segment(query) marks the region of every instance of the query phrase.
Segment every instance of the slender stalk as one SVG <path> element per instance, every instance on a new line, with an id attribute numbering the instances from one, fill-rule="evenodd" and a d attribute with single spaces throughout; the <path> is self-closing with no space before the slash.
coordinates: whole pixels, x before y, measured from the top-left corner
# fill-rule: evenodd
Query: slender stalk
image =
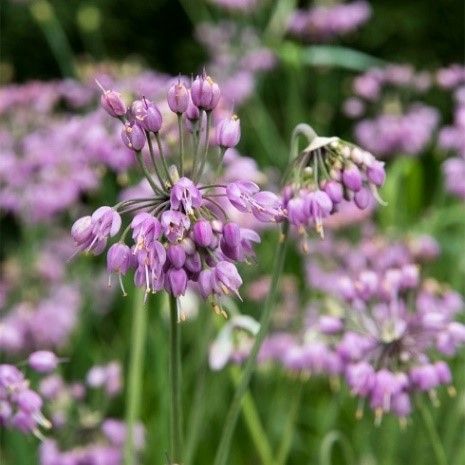
<path id="1" fill-rule="evenodd" d="M 332 451 L 336 443 L 340 443 L 345 459 L 345 460 L 348 465 L 352 465 L 356 464 L 353 451 L 351 447 L 350 443 L 344 435 L 338 431 L 330 431 L 325 437 L 322 442 L 320 450 L 320 465 L 331 465 L 332 463 L 331 459 Z"/>
<path id="2" fill-rule="evenodd" d="M 285 465 L 290 451 L 294 434 L 296 422 L 297 421 L 304 383 L 300 380 L 299 380 L 292 402 L 284 429 L 282 435 L 281 441 L 278 447 L 275 461 L 276 465 Z"/>
<path id="3" fill-rule="evenodd" d="M 270 290 L 264 305 L 263 311 L 260 320 L 260 329 L 257 335 L 253 346 L 244 368 L 240 381 L 237 387 L 225 421 L 220 441 L 213 465 L 225 465 L 228 457 L 231 441 L 240 411 L 243 398 L 248 388 L 257 359 L 260 348 L 268 331 L 271 319 L 272 310 L 276 299 L 279 280 L 283 268 L 286 252 L 288 230 L 289 224 L 285 223 L 282 234 L 280 238 L 278 249 L 274 260 Z"/>
<path id="4" fill-rule="evenodd" d="M 67 37 L 55 13 L 53 6 L 46 0 L 34 0 L 29 6 L 31 14 L 41 29 L 57 62 L 61 72 L 64 77 L 74 77 L 76 74 L 74 63 L 73 53 Z"/>
<path id="5" fill-rule="evenodd" d="M 181 365 L 180 342 L 180 336 L 178 318 L 177 299 L 170 294 L 169 296 L 170 310 L 170 376 L 171 402 L 171 419 L 170 423 L 171 439 L 171 462 L 181 464 L 183 456 L 182 441 L 182 416 L 181 393 Z"/>
<path id="6" fill-rule="evenodd" d="M 200 180 L 204 169 L 208 153 L 209 146 L 210 130 L 212 113 L 211 111 L 207 111 L 206 113 L 207 117 L 206 123 L 205 138 L 204 151 L 200 164 L 197 175 L 193 176 L 196 181 Z"/>
<path id="7" fill-rule="evenodd" d="M 144 359 L 144 350 L 146 335 L 146 328 L 147 310 L 144 305 L 143 293 L 137 290 L 134 297 L 133 308 L 133 318 L 131 334 L 131 350 L 129 364 L 128 383 L 126 403 L 126 416 L 127 432 L 124 450 L 124 465 L 134 465 L 136 462 L 135 458 L 134 437 L 134 428 L 139 414 L 141 397 L 142 383 L 142 378 Z"/>
<path id="8" fill-rule="evenodd" d="M 138 152 L 135 152 L 136 158 L 139 164 L 139 165 L 143 172 L 150 185 L 154 191 L 154 192 L 158 194 L 162 194 L 164 192 L 161 192 L 154 182 L 152 177 L 145 164 L 140 151 L 136 151 Z"/>
<path id="9" fill-rule="evenodd" d="M 180 146 L 180 171 L 182 177 L 184 174 L 184 143 L 183 124 L 182 115 L 178 113 L 177 117 L 178 121 L 178 127 Z"/>
<path id="10" fill-rule="evenodd" d="M 422 399 L 418 396 L 416 400 L 417 407 L 421 417 L 426 431 L 429 437 L 432 448 L 437 465 L 448 465 L 448 462 L 446 454 L 439 435 L 434 423 L 434 420 L 431 414 L 431 411 L 427 408 Z"/>
<path id="11" fill-rule="evenodd" d="M 159 152 L 160 157 L 165 171 L 165 173 L 171 186 L 174 184 L 169 171 L 169 168 L 166 161 L 163 150 L 160 138 L 159 133 L 156 133 L 155 136 Z"/>
<path id="12" fill-rule="evenodd" d="M 150 132 L 146 131 L 145 131 L 149 149 L 149 151 L 152 163 L 153 164 L 156 175 L 161 187 L 162 192 L 163 191 L 165 190 L 165 186 L 163 178 L 158 168 L 155 157 L 153 148 L 153 144 L 151 139 Z"/>
<path id="13" fill-rule="evenodd" d="M 246 423 L 248 430 L 263 465 L 274 465 L 272 449 L 261 421 L 253 398 L 249 390 L 246 391 L 242 405 L 242 414 Z M 240 380 L 240 372 L 237 366 L 233 366 L 230 370 L 230 375 L 236 387 L 237 387 Z"/>

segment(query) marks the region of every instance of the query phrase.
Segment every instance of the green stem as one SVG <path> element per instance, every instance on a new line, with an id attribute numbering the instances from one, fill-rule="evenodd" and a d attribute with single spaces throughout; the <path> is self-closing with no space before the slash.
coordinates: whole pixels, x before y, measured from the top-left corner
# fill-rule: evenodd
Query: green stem
<path id="1" fill-rule="evenodd" d="M 142 383 L 142 378 L 144 359 L 144 350 L 146 334 L 146 328 L 147 310 L 144 305 L 144 293 L 137 291 L 134 297 L 133 308 L 133 318 L 131 336 L 131 348 L 129 364 L 128 383 L 126 405 L 126 416 L 127 432 L 124 453 L 124 465 L 133 465 L 137 462 L 135 460 L 134 437 L 134 428 L 139 414 L 141 397 Z"/>
<path id="2" fill-rule="evenodd" d="M 284 224 L 282 235 L 280 238 L 278 249 L 274 260 L 270 290 L 264 305 L 263 311 L 260 320 L 260 329 L 257 335 L 253 346 L 244 368 L 240 381 L 237 387 L 225 421 L 220 441 L 213 465 L 225 465 L 229 451 L 232 437 L 237 421 L 243 398 L 248 388 L 257 359 L 260 348 L 268 331 L 271 319 L 272 310 L 274 306 L 278 288 L 279 279 L 283 269 L 287 246 L 288 224 Z"/>
<path id="3" fill-rule="evenodd" d="M 73 53 L 65 33 L 59 21 L 56 16 L 52 5 L 46 0 L 35 0 L 29 6 L 31 14 L 41 29 L 59 66 L 61 72 L 64 77 L 73 77 L 76 75 L 73 57 Z"/>
<path id="4" fill-rule="evenodd" d="M 184 144 L 183 123 L 182 116 L 183 115 L 179 114 L 177 115 L 178 123 L 179 138 L 180 144 L 180 171 L 182 177 L 184 174 Z"/>
<path id="5" fill-rule="evenodd" d="M 157 189 L 158 193 L 163 193 L 165 190 L 165 184 L 157 165 L 154 153 L 152 139 L 149 131 L 145 131 L 146 137 L 148 144 L 150 156 L 156 175 L 161 187 L 161 190 Z"/>
<path id="6" fill-rule="evenodd" d="M 160 194 L 164 193 L 159 191 L 161 190 L 156 186 L 154 182 L 152 177 L 146 166 L 142 156 L 141 151 L 136 151 L 135 154 L 137 160 L 142 171 L 150 185 L 155 193 Z"/>
<path id="7" fill-rule="evenodd" d="M 263 465 L 274 465 L 272 450 L 258 413 L 254 400 L 249 390 L 246 391 L 242 405 L 242 413 L 251 437 L 254 443 Z M 232 366 L 230 370 L 230 375 L 236 387 L 239 385 L 240 379 L 240 372 L 237 366 Z"/>
<path id="8" fill-rule="evenodd" d="M 335 444 L 340 443 L 347 464 L 351 465 L 355 464 L 355 460 L 353 452 L 350 443 L 344 435 L 338 431 L 330 431 L 324 438 L 320 450 L 320 465 L 331 465 L 332 461 L 331 460 L 332 452 Z"/>
<path id="9" fill-rule="evenodd" d="M 180 341 L 180 334 L 178 320 L 177 298 L 169 294 L 170 312 L 170 378 L 171 400 L 171 419 L 170 423 L 171 439 L 171 456 L 170 458 L 173 463 L 181 464 L 183 456 L 182 447 L 182 417 L 181 394 L 181 364 Z"/>
<path id="10" fill-rule="evenodd" d="M 159 133 L 155 133 L 155 136 L 159 153 L 165 172 L 166 175 L 171 186 L 173 186 L 174 185 L 173 180 L 170 174 L 168 165 L 167 164 L 164 154 L 160 138 Z"/>
<path id="11" fill-rule="evenodd" d="M 417 407 L 421 417 L 427 433 L 429 437 L 437 465 L 448 465 L 446 454 L 434 422 L 430 409 L 428 409 L 421 398 L 417 396 L 416 401 Z"/>
<path id="12" fill-rule="evenodd" d="M 206 114 L 207 118 L 206 119 L 206 124 L 205 139 L 204 152 L 200 163 L 198 172 L 196 176 L 193 178 L 197 180 L 197 181 L 201 179 L 202 174 L 204 170 L 205 165 L 208 154 L 209 145 L 210 131 L 212 112 L 207 110 Z"/>
<path id="13" fill-rule="evenodd" d="M 278 465 L 285 465 L 290 451 L 294 434 L 296 421 L 297 421 L 304 383 L 299 380 L 293 399 L 282 435 L 282 438 L 277 450 L 275 463 Z"/>

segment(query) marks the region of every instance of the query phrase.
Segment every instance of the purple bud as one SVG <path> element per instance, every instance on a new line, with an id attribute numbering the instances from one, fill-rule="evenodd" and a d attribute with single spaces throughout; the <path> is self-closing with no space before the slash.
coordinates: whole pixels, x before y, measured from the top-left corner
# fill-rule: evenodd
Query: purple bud
<path id="1" fill-rule="evenodd" d="M 136 151 L 140 151 L 144 147 L 146 138 L 143 130 L 137 123 L 134 122 L 130 123 L 126 123 L 122 129 L 121 133 L 121 137 L 123 142 L 126 146 L 132 150 Z"/>
<path id="2" fill-rule="evenodd" d="M 113 91 L 107 90 L 101 95 L 101 99 L 100 101 L 103 108 L 110 116 L 115 117 L 120 117 L 125 115 L 127 111 L 126 106 L 121 97 L 120 93 Z"/>
<path id="3" fill-rule="evenodd" d="M 187 287 L 187 277 L 186 273 L 183 268 L 179 269 L 171 268 L 166 274 L 166 280 L 168 291 L 172 293 L 173 296 L 178 297 L 181 295 L 184 295 Z"/>
<path id="4" fill-rule="evenodd" d="M 238 289 L 242 284 L 242 280 L 239 274 L 235 265 L 229 262 L 225 261 L 219 261 L 214 270 L 214 283 L 213 281 L 214 290 L 219 294 L 224 294 L 228 295 L 232 292 L 238 295 Z"/>
<path id="5" fill-rule="evenodd" d="M 359 209 L 364 210 L 368 207 L 370 203 L 371 194 L 366 188 L 362 188 L 357 192 L 355 193 L 354 197 L 354 201 L 356 205 Z"/>
<path id="6" fill-rule="evenodd" d="M 397 394 L 392 398 L 391 406 L 393 413 L 399 417 L 407 417 L 411 412 L 412 408 L 410 399 L 409 395 L 405 392 L 401 392 Z"/>
<path id="7" fill-rule="evenodd" d="M 376 160 L 371 164 L 371 166 L 367 168 L 367 177 L 370 182 L 379 187 L 383 185 L 385 181 L 386 175 L 384 167 L 384 163 Z"/>
<path id="8" fill-rule="evenodd" d="M 155 133 L 159 132 L 162 125 L 162 116 L 160 111 L 157 106 L 153 103 L 144 98 L 143 100 L 135 100 L 131 106 L 131 113 L 136 123 L 140 125 L 144 129 Z"/>
<path id="9" fill-rule="evenodd" d="M 231 148 L 235 147 L 238 143 L 241 136 L 240 121 L 235 114 L 230 118 L 221 120 L 216 129 L 216 143 L 223 148 Z"/>
<path id="10" fill-rule="evenodd" d="M 186 257 L 185 265 L 184 266 L 186 270 L 192 273 L 198 273 L 201 271 L 202 267 L 202 261 L 199 253 L 197 252 Z"/>
<path id="11" fill-rule="evenodd" d="M 29 389 L 25 389 L 17 394 L 15 398 L 17 404 L 20 409 L 25 412 L 31 413 L 40 411 L 42 404 L 42 400 L 40 396 L 36 392 Z"/>
<path id="12" fill-rule="evenodd" d="M 120 243 L 114 243 L 109 249 L 107 253 L 107 270 L 111 273 L 115 273 L 126 274 L 131 264 L 131 253 L 130 249 L 127 245 Z"/>
<path id="13" fill-rule="evenodd" d="M 226 243 L 229 247 L 235 247 L 239 245 L 241 240 L 241 236 L 240 227 L 236 223 L 230 222 L 223 225 L 223 238 Z"/>
<path id="14" fill-rule="evenodd" d="M 196 77 L 192 84 L 191 89 L 191 94 L 193 103 L 199 108 L 204 110 L 209 111 L 213 110 L 217 105 L 221 94 L 220 89 L 217 83 L 204 73 L 203 75 Z"/>
<path id="15" fill-rule="evenodd" d="M 170 108 L 173 112 L 179 114 L 183 113 L 187 110 L 189 102 L 189 94 L 187 89 L 184 84 L 179 81 L 178 82 L 170 86 L 167 97 L 167 101 Z"/>
<path id="16" fill-rule="evenodd" d="M 91 216 L 86 216 L 80 218 L 73 223 L 71 230 L 71 235 L 74 240 L 78 245 L 84 243 L 90 239 L 92 235 L 92 221 Z"/>
<path id="17" fill-rule="evenodd" d="M 342 175 L 342 180 L 345 186 L 349 189 L 355 192 L 359 191 L 362 187 L 362 178 L 361 173 L 359 169 L 356 165 L 352 164 L 343 170 Z"/>
<path id="18" fill-rule="evenodd" d="M 206 298 L 213 293 L 213 271 L 210 269 L 206 269 L 202 271 L 201 270 L 198 280 L 199 290 L 201 294 L 204 298 Z"/>
<path id="19" fill-rule="evenodd" d="M 441 384 L 451 384 L 452 380 L 452 375 L 449 366 L 443 361 L 439 361 L 434 364 L 435 371 Z"/>
<path id="20" fill-rule="evenodd" d="M 323 188 L 324 192 L 328 195 L 332 202 L 336 204 L 341 202 L 343 198 L 343 188 L 341 184 L 335 181 L 331 180 L 330 180 L 325 183 Z"/>
<path id="21" fill-rule="evenodd" d="M 43 350 L 34 352 L 29 356 L 28 361 L 30 367 L 35 371 L 39 373 L 49 373 L 56 369 L 58 364 L 58 360 L 56 356 L 53 352 Z"/>
<path id="22" fill-rule="evenodd" d="M 186 258 L 186 254 L 184 249 L 182 245 L 177 244 L 175 245 L 170 245 L 167 250 L 167 256 L 171 264 L 174 268 L 178 269 L 182 268 L 185 262 Z"/>
<path id="23" fill-rule="evenodd" d="M 196 122 L 200 117 L 200 113 L 199 109 L 192 101 L 191 93 L 189 91 L 189 100 L 187 109 L 185 113 L 186 118 L 190 121 L 192 122 Z"/>
<path id="24" fill-rule="evenodd" d="M 212 228 L 210 222 L 206 220 L 199 220 L 194 224 L 193 229 L 193 238 L 196 244 L 201 247 L 207 247 L 211 244 L 213 236 Z"/>

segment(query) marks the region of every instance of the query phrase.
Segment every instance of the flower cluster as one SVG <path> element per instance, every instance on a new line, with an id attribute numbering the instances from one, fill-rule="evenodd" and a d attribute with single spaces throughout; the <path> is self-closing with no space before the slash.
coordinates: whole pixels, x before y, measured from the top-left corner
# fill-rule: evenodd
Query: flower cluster
<path id="1" fill-rule="evenodd" d="M 444 161 L 442 168 L 445 178 L 446 190 L 462 199 L 465 199 L 465 184 L 464 180 L 465 172 L 465 87 L 462 86 L 456 89 L 454 94 L 455 100 L 454 120 L 452 125 L 441 128 L 438 139 L 438 144 L 443 150 L 450 151 L 456 155 Z"/>
<path id="2" fill-rule="evenodd" d="M 289 223 L 297 229 L 302 238 L 302 242 L 305 252 L 306 244 L 306 229 L 313 226 L 323 238 L 323 223 L 326 218 L 337 212 L 339 204 L 344 200 L 352 202 L 358 208 L 362 210 L 368 207 L 373 198 L 382 202 L 378 195 L 377 190 L 385 182 L 385 170 L 382 162 L 377 161 L 372 154 L 361 149 L 336 137 L 329 138 L 315 137 L 308 147 L 293 161 L 292 179 L 283 189 L 283 200 L 284 214 Z"/>
<path id="3" fill-rule="evenodd" d="M 464 306 L 459 294 L 431 279 L 422 279 L 418 262 L 422 260 L 430 260 L 438 254 L 437 244 L 427 236 L 391 243 L 378 236 L 367 238 L 356 247 L 347 242 L 330 243 L 329 248 L 322 250 L 318 247 L 321 256 L 333 256 L 335 266 L 332 271 L 315 268 L 312 262 L 318 258 L 317 253 L 309 259 L 309 283 L 332 297 L 318 308 L 310 307 L 307 318 L 307 330 L 299 337 L 292 337 L 287 333 L 277 333 L 264 344 L 262 358 L 276 360 L 288 369 L 311 373 L 321 373 L 330 376 L 340 375 L 344 377 L 352 393 L 367 401 L 379 420 L 383 413 L 391 412 L 400 417 L 409 416 L 411 409 L 411 396 L 416 392 L 428 392 L 433 402 L 437 401 L 435 388 L 448 384 L 452 393 L 450 370 L 443 357 L 454 355 L 459 347 L 465 345 L 465 326 L 454 319 Z"/>
<path id="4" fill-rule="evenodd" d="M 39 391 L 41 395 L 47 402 L 47 407 L 53 428 L 49 436 L 41 444 L 39 456 L 41 465 L 96 463 L 104 465 L 117 465 L 122 463 L 123 449 L 127 431 L 125 423 L 117 419 L 104 416 L 106 412 L 91 406 L 88 388 L 102 388 L 107 397 L 112 398 L 121 391 L 121 380 L 116 380 L 119 376 L 120 367 L 117 362 L 111 362 L 105 365 L 92 367 L 88 372 L 86 382 L 76 381 L 68 384 L 59 374 L 53 374 L 43 379 L 40 384 Z M 142 425 L 138 423 L 134 427 L 133 435 L 136 452 L 140 452 L 144 446 L 144 430 Z M 78 433 L 82 436 L 85 430 L 85 442 L 70 448 L 66 441 L 62 444 L 61 438 Z"/>
<path id="5" fill-rule="evenodd" d="M 431 140 L 439 121 L 439 114 L 437 110 L 420 102 L 410 102 L 411 94 L 422 94 L 431 87 L 432 79 L 428 72 L 417 72 L 411 67 L 407 65 L 390 65 L 383 69 L 374 68 L 355 78 L 353 82 L 353 95 L 345 101 L 343 110 L 348 117 L 358 120 L 354 130 L 358 143 L 365 148 L 385 157 L 395 154 L 417 155 L 423 151 Z"/>
<path id="6" fill-rule="evenodd" d="M 220 99 L 220 87 L 205 73 L 196 78 L 188 89 L 182 81 L 175 82 L 168 90 L 167 99 L 169 107 L 178 117 L 180 147 L 176 165 L 169 165 L 164 153 L 160 132 L 164 118 L 157 105 L 145 98 L 133 102 L 128 108 L 116 91 L 104 91 L 101 99 L 103 108 L 112 116 L 122 120 L 123 126 L 121 134 L 123 143 L 132 150 L 152 190 L 151 196 L 123 201 L 114 207 L 102 206 L 91 215 L 80 218 L 74 224 L 71 232 L 79 251 L 100 254 L 106 247 L 108 240 L 118 234 L 122 223 L 121 213 L 136 213 L 118 241 L 111 246 L 107 255 L 108 272 L 118 275 L 124 293 L 122 278 L 129 270 L 134 270 L 134 282 L 136 286 L 145 288 L 147 295 L 164 289 L 177 298 L 185 293 L 189 282 L 193 283 L 204 298 L 209 298 L 215 310 L 220 311 L 218 296 L 237 294 L 242 281 L 235 264 L 253 255 L 253 245 L 260 241 L 258 234 L 230 220 L 221 203 L 227 202 L 241 213 L 249 212 L 261 222 L 275 221 L 280 207 L 279 198 L 270 192 L 264 192 L 252 181 L 238 181 L 227 184 L 217 184 L 215 176 L 210 184 L 202 184 L 201 180 L 208 163 L 212 114 Z M 221 164 L 225 151 L 236 146 L 240 138 L 240 120 L 234 115 L 220 120 L 214 127 L 214 142 L 217 149 L 216 164 Z M 142 153 L 143 147 L 148 147 L 151 168 L 148 167 Z M 133 241 L 131 245 L 124 243 L 129 233 Z M 157 150 L 152 145 L 155 138 Z"/>
<path id="7" fill-rule="evenodd" d="M 24 377 L 23 373 L 14 366 L 9 364 L 0 364 L 0 426 L 5 427 L 13 428 L 25 434 L 32 433 L 41 438 L 40 427 L 49 428 L 50 424 L 42 414 L 43 401 L 40 395 L 29 387 L 29 381 Z"/>
<path id="8" fill-rule="evenodd" d="M 293 35 L 304 40 L 313 41 L 326 41 L 349 33 L 357 29 L 369 20 L 372 12 L 369 4 L 363 0 L 357 0 L 349 3 L 337 3 L 326 6 L 315 6 L 305 10 L 296 10 L 289 21 L 288 28 L 289 32 Z"/>
<path id="9" fill-rule="evenodd" d="M 130 150 L 118 143 L 114 134 L 120 129 L 117 121 L 107 121 L 101 109 L 96 109 L 97 93 L 94 84 L 67 80 L 45 83 L 34 82 L 21 85 L 6 86 L 0 90 L 0 119 L 4 125 L 0 133 L 2 160 L 0 167 L 0 207 L 15 214 L 27 223 L 46 222 L 80 202 L 81 194 L 96 190 L 106 167 L 117 173 L 122 173 L 134 164 L 134 159 Z M 169 77 L 155 73 L 143 73 L 139 75 L 117 79 L 120 84 L 129 86 L 136 83 L 143 91 L 150 91 L 157 99 L 159 95 L 153 91 L 166 85 Z M 98 75 L 104 82 L 115 82 L 109 75 Z"/>

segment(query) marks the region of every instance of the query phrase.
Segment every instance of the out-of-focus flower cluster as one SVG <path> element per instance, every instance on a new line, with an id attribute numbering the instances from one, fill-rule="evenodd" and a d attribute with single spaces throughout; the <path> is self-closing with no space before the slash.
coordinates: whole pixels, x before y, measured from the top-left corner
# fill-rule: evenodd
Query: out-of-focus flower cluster
<path id="1" fill-rule="evenodd" d="M 108 121 L 102 111 L 96 107 L 98 93 L 95 83 L 88 84 L 69 80 L 47 82 L 33 82 L 22 85 L 11 85 L 0 88 L 0 119 L 3 124 L 0 133 L 1 158 L 0 167 L 0 207 L 15 214 L 28 224 L 47 221 L 79 202 L 81 195 L 98 188 L 105 166 L 119 174 L 135 163 L 131 151 L 117 143 L 113 134 L 118 131 L 118 125 L 113 121 Z M 120 83 L 137 83 L 140 89 L 156 97 L 160 87 L 166 85 L 168 76 L 146 72 L 135 76 L 119 78 Z M 104 82 L 114 82 L 113 77 L 103 74 L 98 76 Z"/>
<path id="2" fill-rule="evenodd" d="M 235 105 L 240 105 L 254 93 L 257 74 L 272 69 L 276 63 L 276 57 L 271 50 L 262 45 L 258 34 L 252 27 L 240 28 L 237 23 L 230 21 L 224 21 L 217 24 L 202 23 L 197 26 L 196 35 L 199 42 L 204 45 L 210 55 L 209 70 L 218 80 L 221 84 L 222 94 L 226 101 Z"/>
<path id="3" fill-rule="evenodd" d="M 277 331 L 266 339 L 259 356 L 260 364 L 277 363 L 292 372 L 307 374 L 320 374 L 332 377 L 343 377 L 352 393 L 360 398 L 358 415 L 361 415 L 363 405 L 368 403 L 379 421 L 383 413 L 391 412 L 400 417 L 408 417 L 412 408 L 411 398 L 417 392 L 427 392 L 433 403 L 437 402 L 436 388 L 446 385 L 453 395 L 452 376 L 444 357 L 453 356 L 465 343 L 465 326 L 455 319 L 465 307 L 460 295 L 441 283 L 421 276 L 420 262 L 433 260 L 440 252 L 437 243 L 429 236 L 412 237 L 403 241 L 389 242 L 385 238 L 369 233 L 357 246 L 347 241 L 327 240 L 310 244 L 311 253 L 307 265 L 309 286 L 322 292 L 321 301 L 313 300 L 304 315 L 305 327 L 296 331 L 295 326 Z M 253 334 L 248 325 L 235 324 L 242 329 L 232 341 L 236 344 L 230 352 L 230 361 L 242 361 L 246 356 L 244 341 L 253 340 Z"/>
<path id="4" fill-rule="evenodd" d="M 288 29 L 291 34 L 303 40 L 323 42 L 348 34 L 356 30 L 370 19 L 372 12 L 369 3 L 363 0 L 357 0 L 346 3 L 336 3 L 328 5 L 321 5 L 313 6 L 307 9 L 300 9 L 295 11 L 289 20 Z"/>
<path id="5" fill-rule="evenodd" d="M 353 82 L 353 88 L 354 96 L 346 100 L 344 104 L 344 111 L 347 116 L 358 120 L 354 129 L 356 139 L 362 147 L 384 157 L 395 155 L 417 155 L 423 152 L 432 139 L 439 121 L 439 113 L 436 109 L 418 101 L 411 101 L 411 94 L 421 95 L 431 87 L 432 79 L 428 72 L 417 72 L 411 67 L 407 65 L 390 65 L 383 68 L 374 68 L 355 78 Z"/>
<path id="6" fill-rule="evenodd" d="M 440 148 L 455 155 L 443 163 L 443 171 L 445 178 L 446 190 L 460 198 L 465 199 L 465 85 L 465 68 L 459 65 L 455 65 L 438 71 L 436 77 L 438 84 L 444 89 L 453 91 L 455 105 L 454 106 L 453 121 L 451 125 L 442 127 L 439 133 L 438 140 L 438 144 Z"/>

